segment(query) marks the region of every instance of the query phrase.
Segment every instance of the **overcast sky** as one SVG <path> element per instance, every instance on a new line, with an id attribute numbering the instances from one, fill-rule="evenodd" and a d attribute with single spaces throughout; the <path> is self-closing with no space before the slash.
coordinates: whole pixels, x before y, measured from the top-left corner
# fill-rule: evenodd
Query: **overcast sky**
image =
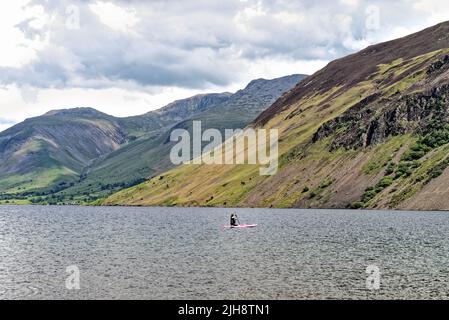
<path id="1" fill-rule="evenodd" d="M 251 80 L 257 78 L 272 78 L 295 73 L 311 74 L 332 60 L 363 48 L 371 44 L 403 36 L 449 19 L 449 1 L 445 0 L 263 0 L 130 0 L 102 1 L 78 0 L 17 0 L 0 2 L 0 130 L 31 116 L 39 115 L 51 109 L 75 107 L 92 107 L 117 116 L 140 114 L 160 107 L 174 100 L 206 92 L 234 91 L 245 86 Z"/>

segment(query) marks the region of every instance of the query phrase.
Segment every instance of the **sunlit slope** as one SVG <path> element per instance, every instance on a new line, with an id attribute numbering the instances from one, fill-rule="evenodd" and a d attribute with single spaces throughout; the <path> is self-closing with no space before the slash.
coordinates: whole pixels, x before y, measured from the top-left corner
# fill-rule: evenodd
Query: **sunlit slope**
<path id="1" fill-rule="evenodd" d="M 213 94 L 198 96 L 175 102 L 160 110 L 149 114 L 157 114 L 159 119 L 172 121 L 172 125 L 164 130 L 160 130 L 157 135 L 152 134 L 129 143 L 97 160 L 85 170 L 79 182 L 57 194 L 59 198 L 74 201 L 88 201 L 98 198 L 103 198 L 117 191 L 141 182 L 174 167 L 169 158 L 171 147 L 175 144 L 170 141 L 170 133 L 172 129 L 181 128 L 191 131 L 192 121 L 201 121 L 203 129 L 214 128 L 221 130 L 228 128 L 242 128 L 252 121 L 283 94 L 291 89 L 306 76 L 296 74 L 269 80 L 263 79 L 253 80 L 244 88 L 233 94 Z M 133 121 L 140 120 L 146 116 L 144 115 L 139 117 L 131 117 Z"/>
<path id="2" fill-rule="evenodd" d="M 117 118 L 90 108 L 78 108 L 54 110 L 37 117 L 28 119 L 0 133 L 0 201 L 20 200 L 44 203 L 49 202 L 54 203 L 63 198 L 59 191 L 78 187 L 84 179 L 86 172 L 97 162 L 129 145 L 149 139 L 154 140 L 178 122 L 205 110 L 212 104 L 218 104 L 226 101 L 231 93 L 200 95 L 174 102 L 164 108 L 138 116 L 123 118 Z M 86 198 L 90 196 L 84 189 L 75 195 Z M 123 181 L 132 184 L 134 176 L 127 175 Z M 133 171 L 141 179 L 148 177 L 140 172 Z M 68 200 L 72 201 L 75 197 L 72 192 Z M 103 183 L 107 183 L 103 176 Z M 132 161 L 131 156 L 128 163 Z"/>
<path id="3" fill-rule="evenodd" d="M 133 188 L 122 191 L 108 198 L 104 203 L 111 205 L 144 205 L 294 207 L 441 209 L 449 209 L 449 185 L 448 181 L 449 121 L 449 23 L 444 23 L 404 38 L 370 47 L 358 53 L 333 62 L 312 76 L 304 80 L 291 92 L 280 99 L 256 120 L 255 127 L 280 129 L 280 167 L 276 176 L 264 177 L 259 175 L 259 166 L 243 165 L 184 165 Z"/>
<path id="4" fill-rule="evenodd" d="M 212 128 L 240 128 L 246 126 L 283 94 L 291 89 L 306 76 L 295 74 L 270 80 L 262 79 L 253 80 L 243 89 L 233 94 L 229 93 L 202 94 L 176 101 L 160 109 L 142 115 L 123 118 L 117 118 L 100 112 L 91 108 L 81 108 L 54 110 L 42 116 L 26 120 L 5 131 L 0 134 L 0 202 L 30 202 L 42 204 L 81 204 L 91 202 L 109 195 L 116 191 L 133 186 L 174 166 L 169 160 L 170 149 L 174 145 L 170 141 L 171 128 L 183 128 L 191 130 L 192 120 L 202 121 L 203 129 Z"/>
<path id="5" fill-rule="evenodd" d="M 50 112 L 40 117 L 29 119 L 5 131 L 0 134 L 0 192 L 9 194 L 24 193 L 34 190 L 48 191 L 52 189 L 56 190 L 75 182 L 79 173 L 96 158 L 119 148 L 120 145 L 126 141 L 126 135 L 117 121 L 112 117 L 92 109 L 86 108 L 82 109 L 62 110 Z"/>

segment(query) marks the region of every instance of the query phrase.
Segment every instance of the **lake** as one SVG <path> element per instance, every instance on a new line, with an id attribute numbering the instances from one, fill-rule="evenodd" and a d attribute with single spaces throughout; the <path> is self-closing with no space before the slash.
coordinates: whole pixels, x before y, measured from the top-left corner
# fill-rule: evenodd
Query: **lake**
<path id="1" fill-rule="evenodd" d="M 449 212 L 389 212 L 379 211 L 236 209 L 242 223 L 258 223 L 258 228 L 223 230 L 232 210 L 209 208 L 137 208 L 112 207 L 0 206 L 0 299 L 386 299 L 447 298 L 449 294 Z M 368 290 L 366 268 L 371 265 L 380 269 L 380 290 Z M 71 265 L 79 269 L 80 290 L 66 289 L 67 269 Z"/>

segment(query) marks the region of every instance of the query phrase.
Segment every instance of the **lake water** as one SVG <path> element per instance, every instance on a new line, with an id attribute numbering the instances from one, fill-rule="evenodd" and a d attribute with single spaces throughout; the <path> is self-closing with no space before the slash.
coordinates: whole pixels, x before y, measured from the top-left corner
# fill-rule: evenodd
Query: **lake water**
<path id="1" fill-rule="evenodd" d="M 445 298 L 449 297 L 449 212 L 365 212 L 361 211 L 243 209 L 237 210 L 242 223 L 258 223 L 255 229 L 225 230 L 221 227 L 228 223 L 230 209 L 161 208 L 5 206 L 0 206 L 0 299 L 316 299 Z M 380 270 L 380 289 L 373 291 L 366 288 L 366 267 L 375 264 Z M 67 290 L 66 285 L 66 267 L 76 265 L 80 272 L 80 290 Z"/>

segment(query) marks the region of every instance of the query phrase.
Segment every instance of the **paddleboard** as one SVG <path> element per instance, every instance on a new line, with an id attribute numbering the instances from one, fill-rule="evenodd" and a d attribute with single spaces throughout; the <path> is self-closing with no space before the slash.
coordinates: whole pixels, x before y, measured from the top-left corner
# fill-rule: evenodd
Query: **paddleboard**
<path id="1" fill-rule="evenodd" d="M 224 228 L 229 229 L 240 229 L 249 228 L 253 228 L 257 226 L 257 224 L 240 224 L 242 225 L 234 226 L 224 226 Z"/>

